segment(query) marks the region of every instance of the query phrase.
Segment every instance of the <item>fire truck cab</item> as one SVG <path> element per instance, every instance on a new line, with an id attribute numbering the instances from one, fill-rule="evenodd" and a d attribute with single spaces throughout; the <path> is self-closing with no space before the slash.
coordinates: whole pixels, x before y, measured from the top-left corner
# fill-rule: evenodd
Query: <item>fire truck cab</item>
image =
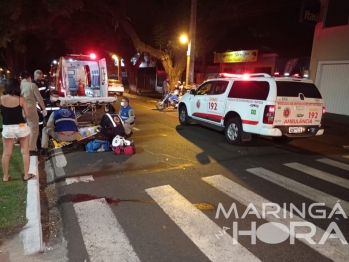
<path id="1" fill-rule="evenodd" d="M 51 65 L 50 76 L 50 85 L 52 89 L 56 89 L 63 97 L 83 96 L 94 97 L 108 97 L 108 85 L 106 61 L 105 58 L 98 60 L 95 54 L 87 55 L 68 54 L 68 55 L 60 57 L 58 61 L 54 60 Z"/>

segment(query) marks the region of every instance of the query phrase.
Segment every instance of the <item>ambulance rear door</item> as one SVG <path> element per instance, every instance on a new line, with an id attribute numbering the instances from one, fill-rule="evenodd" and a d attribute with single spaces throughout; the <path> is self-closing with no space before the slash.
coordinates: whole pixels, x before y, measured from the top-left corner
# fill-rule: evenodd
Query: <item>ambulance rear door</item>
<path id="1" fill-rule="evenodd" d="M 322 117 L 323 101 L 322 97 L 316 86 L 312 82 L 294 81 L 291 80 L 287 81 L 276 81 L 277 91 L 274 125 L 283 125 L 288 127 L 288 133 L 301 133 L 305 132 L 306 127 L 313 126 L 320 126 Z"/>
<path id="2" fill-rule="evenodd" d="M 64 91 L 65 95 L 65 96 L 69 96 L 70 94 L 68 78 L 68 68 L 70 65 L 70 63 L 66 62 L 64 58 L 62 60 L 61 70 L 62 74 L 62 87 Z"/>
<path id="3" fill-rule="evenodd" d="M 106 61 L 104 57 L 103 59 L 102 59 L 98 61 L 99 69 L 99 75 L 100 83 L 99 81 L 100 87 L 100 96 L 103 97 L 107 97 L 108 95 L 108 89 L 107 91 L 108 85 L 107 70 Z"/>

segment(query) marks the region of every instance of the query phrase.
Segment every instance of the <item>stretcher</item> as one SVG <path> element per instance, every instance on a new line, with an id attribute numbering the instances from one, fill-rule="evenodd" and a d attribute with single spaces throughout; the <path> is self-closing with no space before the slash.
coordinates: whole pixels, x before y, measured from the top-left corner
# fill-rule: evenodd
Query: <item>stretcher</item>
<path id="1" fill-rule="evenodd" d="M 110 140 L 109 134 L 104 134 L 103 131 L 99 130 L 97 125 L 93 126 L 81 126 L 79 127 L 77 143 L 85 145 L 86 144 L 90 141 L 94 139 L 106 140 Z M 120 132 L 116 129 L 117 127 L 117 123 L 121 123 L 122 127 L 124 126 L 124 122 L 118 114 L 110 114 L 106 113 L 105 115 L 110 121 L 111 126 L 111 130 L 110 134 L 112 134 L 112 139 L 113 137 L 114 139 L 115 135 L 120 135 Z M 65 147 L 66 146 L 73 144 L 73 142 L 62 142 L 58 141 L 55 139 L 51 138 L 49 142 L 49 148 Z M 117 132 L 119 132 L 115 134 L 114 130 Z M 102 123 L 105 124 L 107 123 Z"/>
<path id="2" fill-rule="evenodd" d="M 97 115 L 96 111 L 98 106 L 110 104 L 114 103 L 118 100 L 117 99 L 116 97 L 81 97 L 78 96 L 74 97 L 62 97 L 58 98 L 62 101 L 65 101 L 71 108 L 75 114 L 76 116 L 77 122 L 82 115 L 89 111 L 91 111 L 92 115 L 92 120 L 91 122 L 95 124 L 97 123 Z M 76 107 L 85 107 L 84 109 L 77 114 L 76 113 Z"/>
<path id="3" fill-rule="evenodd" d="M 80 132 L 78 134 L 78 141 L 77 139 L 78 144 L 82 144 L 84 145 L 88 143 L 90 141 L 94 139 L 106 140 L 106 137 L 98 131 L 97 130 L 97 126 L 92 127 L 96 129 L 96 131 L 87 136 L 82 136 Z M 51 138 L 49 142 L 49 148 L 55 148 L 64 147 L 73 144 L 73 142 L 61 142 L 55 139 Z M 79 132 L 80 130 L 82 128 L 79 128 Z"/>

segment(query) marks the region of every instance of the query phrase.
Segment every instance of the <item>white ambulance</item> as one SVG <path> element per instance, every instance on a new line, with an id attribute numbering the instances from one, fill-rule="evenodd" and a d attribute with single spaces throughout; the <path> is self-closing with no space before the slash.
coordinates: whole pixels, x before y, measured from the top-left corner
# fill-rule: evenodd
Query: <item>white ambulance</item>
<path id="1" fill-rule="evenodd" d="M 295 138 L 305 138 L 324 134 L 324 130 L 321 126 L 322 115 L 325 111 L 323 99 L 317 87 L 309 80 L 297 78 L 275 78 L 263 73 L 245 75 L 230 74 L 224 73 L 215 79 L 211 79 L 201 84 L 198 88 L 183 96 L 178 104 L 179 120 L 182 125 L 187 125 L 193 122 L 218 130 L 224 131 L 227 141 L 232 144 L 238 144 L 242 142 L 251 140 L 251 134 L 273 137 L 277 141 L 288 142 Z"/>
<path id="2" fill-rule="evenodd" d="M 86 96 L 93 97 L 108 97 L 108 84 L 106 58 L 98 59 L 95 54 L 85 55 L 68 54 L 68 55 L 60 57 L 58 61 L 54 60 L 51 65 L 50 76 L 50 82 L 51 88 L 55 89 L 64 97 L 80 96 L 82 97 Z"/>

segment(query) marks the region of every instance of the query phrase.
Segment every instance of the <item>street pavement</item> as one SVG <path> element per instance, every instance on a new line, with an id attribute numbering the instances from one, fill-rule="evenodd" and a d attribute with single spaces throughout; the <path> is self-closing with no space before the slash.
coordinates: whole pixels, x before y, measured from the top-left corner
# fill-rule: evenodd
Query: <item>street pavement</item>
<path id="1" fill-rule="evenodd" d="M 223 133 L 193 124 L 184 127 L 179 124 L 177 112 L 171 109 L 160 112 L 155 109 L 155 98 L 128 95 L 137 117 L 134 135 L 129 139 L 134 141 L 137 151 L 135 155 L 128 156 L 116 155 L 112 152 L 92 153 L 66 148 L 56 149 L 46 164 L 48 184 L 55 185 L 58 192 L 57 205 L 61 212 L 62 222 L 62 240 L 55 241 L 56 245 L 67 241 L 66 256 L 53 261 L 255 261 L 348 261 L 349 249 L 345 241 L 349 241 L 349 225 L 347 216 L 349 212 L 349 149 L 349 118 L 327 114 L 323 121 L 325 132 L 323 136 L 293 141 L 289 144 L 276 144 L 271 139 L 255 136 L 252 141 L 239 146 L 228 145 Z M 325 218 L 320 218 L 321 212 L 326 213 Z M 333 239 L 326 232 L 336 234 Z"/>

